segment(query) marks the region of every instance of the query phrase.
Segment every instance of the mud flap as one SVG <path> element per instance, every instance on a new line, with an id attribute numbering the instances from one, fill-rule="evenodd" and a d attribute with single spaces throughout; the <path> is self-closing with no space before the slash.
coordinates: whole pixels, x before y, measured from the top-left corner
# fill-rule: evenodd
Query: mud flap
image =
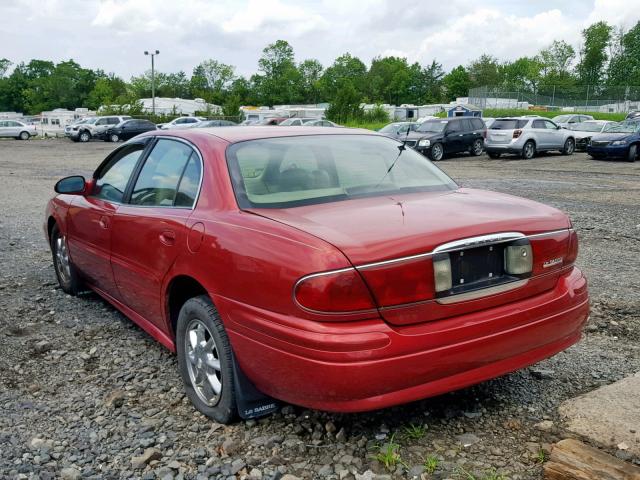
<path id="1" fill-rule="evenodd" d="M 233 354 L 232 355 L 234 366 L 234 375 L 236 403 L 239 415 L 243 420 L 265 416 L 273 413 L 278 410 L 279 402 L 259 391 L 241 370 Z"/>

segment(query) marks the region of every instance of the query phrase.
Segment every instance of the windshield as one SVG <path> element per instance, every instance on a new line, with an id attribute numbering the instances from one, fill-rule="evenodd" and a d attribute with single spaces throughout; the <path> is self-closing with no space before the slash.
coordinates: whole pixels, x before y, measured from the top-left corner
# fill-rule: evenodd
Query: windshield
<path id="1" fill-rule="evenodd" d="M 602 123 L 588 122 L 582 122 L 582 123 L 571 125 L 569 129 L 577 131 L 594 132 L 601 132 L 603 125 Z"/>
<path id="2" fill-rule="evenodd" d="M 608 125 L 604 130 L 604 132 L 613 133 L 632 133 L 637 132 L 640 126 L 640 122 L 621 122 L 623 123 Z"/>
<path id="3" fill-rule="evenodd" d="M 435 133 L 444 131 L 445 128 L 448 122 L 447 120 L 436 120 L 432 121 L 427 121 L 423 123 L 418 127 L 416 131 L 421 132 L 431 132 Z"/>
<path id="4" fill-rule="evenodd" d="M 238 203 L 241 208 L 285 208 L 345 200 L 367 196 L 385 196 L 404 193 L 449 190 L 457 188 L 456 184 L 440 170 L 418 153 L 411 149 L 400 150 L 400 143 L 387 137 L 372 135 L 315 135 L 264 139 L 242 142 L 232 145 L 227 152 L 227 161 Z"/>
<path id="5" fill-rule="evenodd" d="M 289 118 L 280 123 L 280 125 L 285 126 L 296 124 L 298 124 L 300 123 L 300 119 L 298 118 Z"/>

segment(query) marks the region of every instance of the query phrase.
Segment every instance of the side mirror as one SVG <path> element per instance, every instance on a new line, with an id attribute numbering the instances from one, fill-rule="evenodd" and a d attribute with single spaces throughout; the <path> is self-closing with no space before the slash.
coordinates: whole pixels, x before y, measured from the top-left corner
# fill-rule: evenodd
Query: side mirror
<path id="1" fill-rule="evenodd" d="M 55 192 L 61 194 L 82 194 L 85 192 L 86 184 L 85 178 L 82 176 L 70 176 L 62 179 L 57 182 L 54 187 Z"/>

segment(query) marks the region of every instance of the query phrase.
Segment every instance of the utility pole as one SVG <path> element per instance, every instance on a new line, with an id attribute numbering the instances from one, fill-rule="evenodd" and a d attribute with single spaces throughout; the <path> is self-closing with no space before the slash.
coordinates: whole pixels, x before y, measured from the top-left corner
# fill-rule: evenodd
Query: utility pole
<path id="1" fill-rule="evenodd" d="M 151 77 L 152 99 L 152 113 L 155 117 L 155 76 L 154 57 L 160 53 L 159 50 L 155 50 L 155 52 L 149 53 L 149 51 L 145 51 L 144 54 L 146 55 L 150 55 L 151 57 Z"/>

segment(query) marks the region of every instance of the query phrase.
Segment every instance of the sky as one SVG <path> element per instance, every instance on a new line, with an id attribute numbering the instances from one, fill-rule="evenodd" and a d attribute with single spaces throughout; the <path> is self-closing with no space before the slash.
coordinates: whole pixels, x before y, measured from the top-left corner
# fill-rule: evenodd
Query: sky
<path id="1" fill-rule="evenodd" d="M 640 18 L 640 1 L 634 0 L 371 0 L 10 0 L 0 0 L 0 56 L 17 63 L 35 58 L 59 61 L 72 58 L 83 66 L 115 73 L 127 80 L 150 68 L 150 59 L 142 54 L 146 50 L 160 50 L 155 67 L 162 72 L 185 71 L 189 76 L 197 63 L 210 58 L 235 66 L 238 74 L 249 76 L 257 71 L 257 62 L 265 46 L 279 39 L 287 40 L 293 47 L 297 61 L 316 57 L 326 68 L 339 55 L 348 52 L 369 64 L 374 56 L 397 55 L 425 65 L 436 59 L 448 70 L 460 64 L 465 65 L 485 52 L 505 61 L 533 55 L 556 39 L 563 39 L 578 48 L 581 30 L 593 22 L 604 20 L 617 27 L 631 28 Z"/>

